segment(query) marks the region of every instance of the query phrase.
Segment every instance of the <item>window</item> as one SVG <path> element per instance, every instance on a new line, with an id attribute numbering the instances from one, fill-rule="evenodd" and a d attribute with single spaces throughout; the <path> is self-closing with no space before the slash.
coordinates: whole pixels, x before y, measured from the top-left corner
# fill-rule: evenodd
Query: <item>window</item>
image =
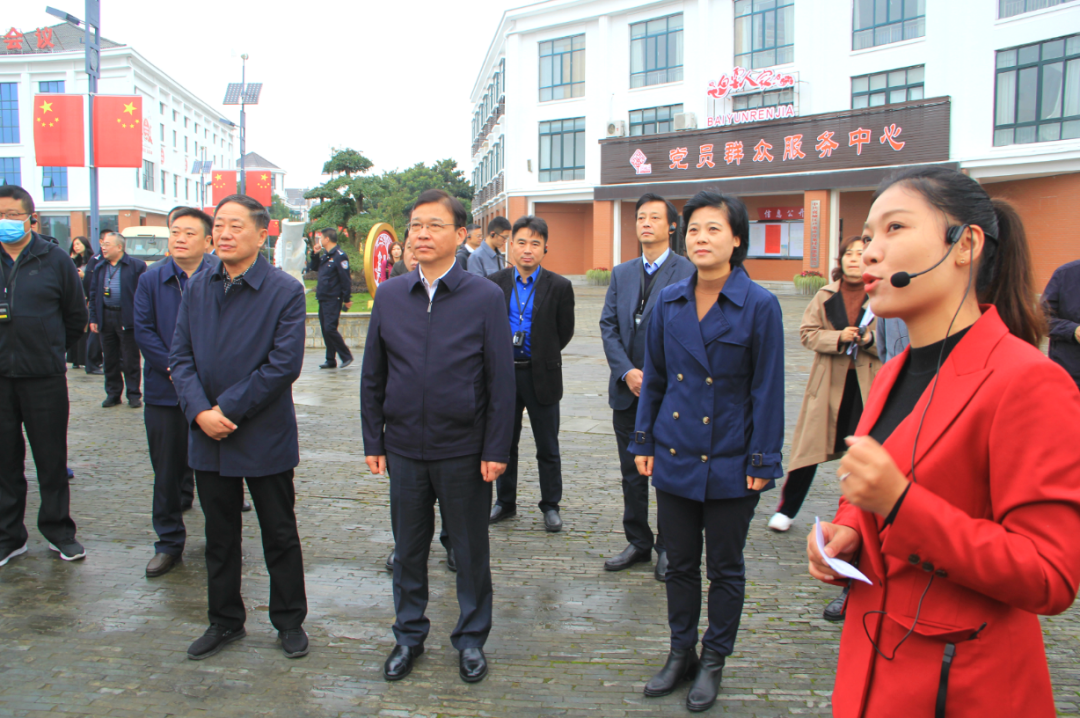
<path id="1" fill-rule="evenodd" d="M 164 196 L 166 193 L 167 174 L 163 169 L 160 174 L 161 184 L 161 191 Z"/>
<path id="2" fill-rule="evenodd" d="M 178 113 L 175 109 L 172 112 L 172 118 L 175 123 L 178 119 Z"/>
<path id="3" fill-rule="evenodd" d="M 165 115 L 165 105 L 163 102 L 159 103 L 159 113 L 163 118 Z"/>
<path id="4" fill-rule="evenodd" d="M 190 200 L 191 179 L 185 179 L 185 200 Z"/>
<path id="5" fill-rule="evenodd" d="M 173 129 L 172 136 L 172 144 L 175 149 L 177 146 L 177 131 Z"/>
<path id="6" fill-rule="evenodd" d="M 13 185 L 21 185 L 21 162 L 20 158 L 0 158 L 0 185 L 6 184 Z"/>
<path id="7" fill-rule="evenodd" d="M 154 191 L 154 178 L 155 170 L 154 163 L 144 160 L 143 163 L 143 175 L 142 190 Z"/>
<path id="8" fill-rule="evenodd" d="M 630 136 L 664 133 L 673 131 L 673 116 L 683 112 L 683 104 L 678 104 L 630 111 Z"/>
<path id="9" fill-rule="evenodd" d="M 853 51 L 925 36 L 925 0 L 855 0 L 854 5 L 853 38 Z"/>
<path id="10" fill-rule="evenodd" d="M 585 35 L 577 35 L 539 43 L 540 63 L 540 101 L 556 100 L 584 96 L 585 90 Z M 497 85 L 501 80 L 496 76 Z M 501 91 L 497 86 L 496 91 Z"/>
<path id="11" fill-rule="evenodd" d="M 852 95 L 851 108 L 856 109 L 923 99 L 924 95 L 924 65 L 903 69 L 852 78 Z"/>
<path id="12" fill-rule="evenodd" d="M 160 124 L 160 139 L 163 144 L 164 144 L 165 140 L 165 128 L 164 124 Z"/>
<path id="13" fill-rule="evenodd" d="M 178 198 L 179 182 L 179 176 L 174 174 L 174 178 L 173 189 L 174 198 Z"/>
<path id="14" fill-rule="evenodd" d="M 999 18 L 1005 18 L 1045 8 L 1056 6 L 1069 0 L 999 0 Z"/>
<path id="15" fill-rule="evenodd" d="M 188 128 L 189 118 L 185 116 L 183 119 L 183 126 L 186 130 Z"/>
<path id="16" fill-rule="evenodd" d="M 43 189 L 43 197 L 45 201 L 68 201 L 68 178 L 67 167 L 43 167 L 43 179 L 42 183 Z"/>
<path id="17" fill-rule="evenodd" d="M 585 117 L 540 123 L 539 135 L 540 145 L 539 180 L 543 182 L 566 180 L 579 180 L 585 178 Z"/>
<path id="18" fill-rule="evenodd" d="M 55 215 L 41 214 L 39 217 L 39 224 L 36 230 L 41 234 L 55 238 L 60 246 L 66 250 L 70 250 L 71 238 L 71 234 L 70 227 L 71 219 L 70 215 Z"/>
<path id="19" fill-rule="evenodd" d="M 683 80 L 683 14 L 666 17 L 630 25 L 631 37 L 631 71 L 630 86 L 634 88 L 679 81 Z"/>
<path id="20" fill-rule="evenodd" d="M 0 83 L 0 143 L 20 143 L 19 129 L 17 83 Z"/>
<path id="21" fill-rule="evenodd" d="M 794 89 L 789 87 L 784 89 L 734 96 L 733 101 L 733 111 L 741 111 L 766 107 L 773 107 L 781 105 L 789 105 L 794 103 Z"/>
<path id="22" fill-rule="evenodd" d="M 793 62 L 794 24 L 794 0 L 737 0 L 735 4 L 735 65 L 747 68 L 759 68 Z"/>
<path id="23" fill-rule="evenodd" d="M 996 84 L 994 145 L 998 146 L 1080 138 L 1080 34 L 996 52 Z"/>
<path id="24" fill-rule="evenodd" d="M 39 93 L 65 93 L 65 81 L 45 81 L 39 82 Z"/>

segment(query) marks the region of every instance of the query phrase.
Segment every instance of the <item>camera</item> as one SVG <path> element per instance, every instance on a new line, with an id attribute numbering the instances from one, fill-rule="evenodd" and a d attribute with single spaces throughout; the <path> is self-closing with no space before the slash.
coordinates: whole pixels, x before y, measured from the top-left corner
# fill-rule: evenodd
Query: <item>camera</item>
<path id="1" fill-rule="evenodd" d="M 513 347 L 523 347 L 525 343 L 526 335 L 524 331 L 520 330 L 513 333 Z"/>

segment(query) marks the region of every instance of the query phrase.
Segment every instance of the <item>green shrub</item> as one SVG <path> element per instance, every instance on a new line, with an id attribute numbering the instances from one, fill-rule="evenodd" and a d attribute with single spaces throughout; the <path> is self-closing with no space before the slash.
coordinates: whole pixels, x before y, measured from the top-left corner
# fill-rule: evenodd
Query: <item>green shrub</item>
<path id="1" fill-rule="evenodd" d="M 611 270 L 601 267 L 591 269 L 586 271 L 586 277 L 590 284 L 598 286 L 605 286 L 610 284 Z"/>
<path id="2" fill-rule="evenodd" d="M 794 276 L 793 281 L 794 285 L 800 294 L 809 295 L 815 294 L 828 283 L 827 278 L 815 271 L 805 271 L 800 274 Z"/>

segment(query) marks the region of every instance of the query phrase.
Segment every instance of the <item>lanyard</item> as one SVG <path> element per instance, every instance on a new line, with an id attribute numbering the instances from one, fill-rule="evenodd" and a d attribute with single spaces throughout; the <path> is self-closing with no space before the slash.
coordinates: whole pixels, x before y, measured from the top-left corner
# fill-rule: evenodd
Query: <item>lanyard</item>
<path id="1" fill-rule="evenodd" d="M 112 280 L 120 270 L 120 264 L 118 261 L 116 265 L 112 265 L 106 268 L 105 284 L 108 285 L 110 284 Z M 110 269 L 112 270 L 110 273 Z"/>
<path id="2" fill-rule="evenodd" d="M 640 315 L 644 313 L 644 309 L 651 294 L 652 289 L 655 285 L 655 274 L 659 270 L 659 266 L 653 273 L 654 279 L 646 285 L 646 273 L 644 259 L 641 264 L 640 283 L 640 290 L 639 295 L 640 297 L 639 306 L 636 314 Z"/>
<path id="3" fill-rule="evenodd" d="M 519 314 L 519 323 L 523 322 L 524 315 L 529 305 L 535 294 L 535 288 L 537 279 L 534 274 L 532 285 L 527 293 L 525 302 L 523 306 L 518 296 L 518 285 L 519 283 L 517 277 L 514 278 L 513 292 L 515 300 L 518 306 Z"/>

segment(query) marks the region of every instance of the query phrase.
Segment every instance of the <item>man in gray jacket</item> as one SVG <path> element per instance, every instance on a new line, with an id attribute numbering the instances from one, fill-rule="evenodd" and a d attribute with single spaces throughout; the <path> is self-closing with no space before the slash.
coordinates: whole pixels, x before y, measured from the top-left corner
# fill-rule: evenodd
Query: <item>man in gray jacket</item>
<path id="1" fill-rule="evenodd" d="M 473 252 L 468 261 L 468 270 L 471 274 L 486 277 L 500 271 L 506 267 L 506 261 L 502 251 L 511 235 L 511 224 L 505 217 L 497 216 L 490 221 L 488 228 L 488 235 L 482 244 Z"/>

